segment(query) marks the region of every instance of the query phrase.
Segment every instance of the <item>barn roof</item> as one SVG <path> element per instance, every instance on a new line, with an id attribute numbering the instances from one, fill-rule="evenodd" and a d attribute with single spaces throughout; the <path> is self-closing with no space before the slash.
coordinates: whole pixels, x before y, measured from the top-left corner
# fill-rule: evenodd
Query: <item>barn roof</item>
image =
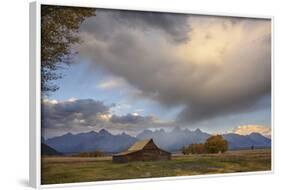
<path id="1" fill-rule="evenodd" d="M 125 152 L 121 152 L 113 155 L 118 156 L 127 155 L 131 153 L 135 152 L 137 151 L 123 151 Z"/>
<path id="2" fill-rule="evenodd" d="M 146 140 L 141 140 L 134 143 L 128 150 L 128 152 L 134 151 L 138 151 L 143 149 L 145 146 L 146 145 L 151 141 L 153 140 L 151 139 L 144 139 Z"/>
<path id="3" fill-rule="evenodd" d="M 144 139 L 146 140 L 141 140 L 136 142 L 126 151 L 115 154 L 117 156 L 125 155 L 138 151 L 142 150 L 145 146 L 146 145 L 151 141 L 153 140 L 151 139 Z"/>

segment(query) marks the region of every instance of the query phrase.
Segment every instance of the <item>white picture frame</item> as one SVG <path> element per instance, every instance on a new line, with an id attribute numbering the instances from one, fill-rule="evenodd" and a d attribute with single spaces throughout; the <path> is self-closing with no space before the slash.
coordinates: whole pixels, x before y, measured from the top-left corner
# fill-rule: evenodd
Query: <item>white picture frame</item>
<path id="1" fill-rule="evenodd" d="M 87 7 L 112 9 L 144 11 L 167 12 L 174 13 L 197 14 L 216 16 L 224 16 L 239 17 L 252 18 L 271 19 L 271 33 L 272 31 L 271 40 L 271 82 L 273 81 L 274 75 L 274 29 L 273 31 L 274 23 L 274 16 L 254 15 L 246 15 L 222 13 L 216 13 L 193 11 L 167 10 L 157 10 L 148 8 L 146 9 L 140 9 L 133 7 L 121 7 L 113 6 L 111 7 L 99 5 L 90 2 L 86 3 L 73 3 L 70 1 L 44 1 L 36 1 L 30 3 L 30 34 L 29 32 L 30 40 L 30 70 L 29 68 L 30 76 L 30 95 L 29 99 L 30 105 L 30 110 L 29 143 L 29 173 L 30 185 L 35 188 L 62 187 L 68 187 L 90 185 L 102 185 L 109 184 L 128 183 L 152 181 L 173 180 L 182 180 L 198 178 L 245 175 L 262 174 L 267 174 L 274 173 L 274 118 L 274 90 L 272 84 L 271 94 L 272 98 L 271 103 L 271 127 L 272 131 L 271 138 L 272 136 L 271 147 L 272 152 L 271 155 L 271 171 L 234 173 L 224 174 L 199 175 L 193 176 L 169 177 L 138 179 L 119 180 L 111 181 L 85 182 L 77 183 L 46 185 L 41 185 L 41 147 L 40 149 L 41 142 L 41 116 L 40 109 L 41 111 L 40 68 L 40 48 L 41 40 L 40 42 L 41 35 L 40 9 L 41 5 L 55 5 L 70 6 Z"/>

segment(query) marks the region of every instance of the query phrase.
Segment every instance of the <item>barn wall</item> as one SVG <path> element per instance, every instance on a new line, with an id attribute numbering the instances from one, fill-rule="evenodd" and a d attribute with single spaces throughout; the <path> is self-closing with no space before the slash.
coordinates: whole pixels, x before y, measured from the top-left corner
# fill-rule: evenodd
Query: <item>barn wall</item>
<path id="1" fill-rule="evenodd" d="M 156 160 L 170 160 L 171 158 L 171 154 L 160 150 L 158 149 L 154 150 L 143 150 L 142 153 L 142 159 L 143 161 Z"/>
<path id="2" fill-rule="evenodd" d="M 124 163 L 132 161 L 149 161 L 166 160 L 170 160 L 171 158 L 171 153 L 164 151 L 158 148 L 156 144 L 151 140 L 143 147 L 143 149 L 138 151 L 132 152 L 126 154 L 120 155 L 114 155 L 112 159 L 114 163 Z"/>
<path id="3" fill-rule="evenodd" d="M 145 146 L 143 149 L 143 151 L 148 150 L 159 150 L 159 148 L 151 141 L 146 145 Z"/>
<path id="4" fill-rule="evenodd" d="M 122 155 L 123 156 L 113 156 L 112 159 L 113 163 L 124 163 L 128 162 L 128 161 L 127 157 Z"/>
<path id="5" fill-rule="evenodd" d="M 140 151 L 139 151 L 124 155 L 113 156 L 113 162 L 116 163 L 124 163 L 132 161 L 149 161 L 166 160 L 170 160 L 171 158 L 171 154 L 167 152 L 161 150 L 157 148 L 158 149 L 144 149 Z M 153 147 L 152 145 L 151 147 Z"/>

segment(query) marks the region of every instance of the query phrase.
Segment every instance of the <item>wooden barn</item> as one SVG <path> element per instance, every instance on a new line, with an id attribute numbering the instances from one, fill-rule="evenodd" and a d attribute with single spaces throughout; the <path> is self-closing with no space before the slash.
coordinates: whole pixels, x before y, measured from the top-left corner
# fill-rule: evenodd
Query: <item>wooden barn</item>
<path id="1" fill-rule="evenodd" d="M 130 147 L 127 151 L 123 152 L 113 155 L 113 162 L 116 163 L 124 163 L 132 161 L 144 161 L 163 160 L 170 160 L 171 158 L 171 153 L 168 152 L 161 149 L 154 143 L 152 139 L 146 139 L 148 140 L 144 140 L 138 141 Z"/>

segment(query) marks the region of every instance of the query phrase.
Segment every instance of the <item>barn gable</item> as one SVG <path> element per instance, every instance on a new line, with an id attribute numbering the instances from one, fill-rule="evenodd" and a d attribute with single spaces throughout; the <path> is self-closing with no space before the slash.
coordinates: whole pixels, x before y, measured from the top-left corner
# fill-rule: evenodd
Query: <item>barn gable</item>
<path id="1" fill-rule="evenodd" d="M 150 147 L 152 143 L 153 144 L 152 147 L 154 144 L 152 140 L 153 139 L 146 139 L 144 140 L 138 141 L 133 144 L 128 150 L 129 151 L 138 151 L 144 149 L 148 146 L 150 145 Z"/>
<path id="2" fill-rule="evenodd" d="M 130 161 L 140 161 L 159 160 L 169 160 L 171 157 L 171 153 L 168 152 L 161 149 L 154 143 L 152 139 L 148 139 L 144 140 L 141 140 L 136 142 L 126 151 L 113 155 L 113 162 L 120 163 L 122 163 Z"/>

